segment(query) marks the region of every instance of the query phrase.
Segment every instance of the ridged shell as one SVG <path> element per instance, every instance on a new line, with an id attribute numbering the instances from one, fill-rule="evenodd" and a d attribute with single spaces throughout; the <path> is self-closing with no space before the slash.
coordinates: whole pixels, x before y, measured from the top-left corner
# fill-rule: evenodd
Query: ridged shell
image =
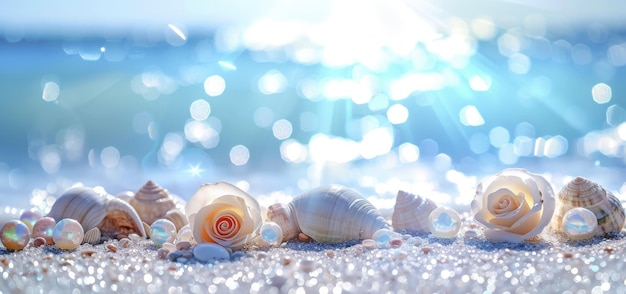
<path id="1" fill-rule="evenodd" d="M 165 189 L 153 181 L 149 180 L 140 188 L 128 202 L 133 206 L 139 215 L 142 221 L 151 224 L 155 221 L 162 218 L 168 219 L 175 224 L 177 229 L 179 229 L 188 223 L 187 218 L 177 206 L 179 201 Z"/>
<path id="2" fill-rule="evenodd" d="M 96 244 L 100 243 L 101 239 L 101 232 L 99 228 L 95 227 L 85 232 L 83 238 L 82 243 L 95 244 Z"/>
<path id="3" fill-rule="evenodd" d="M 276 223 L 283 229 L 283 240 L 293 239 L 301 232 L 309 236 L 315 241 L 323 243 L 339 243 L 354 240 L 371 238 L 374 232 L 380 229 L 389 227 L 384 218 L 372 204 L 356 192 L 340 185 L 333 185 L 314 189 L 295 198 L 289 204 L 274 204 L 268 208 L 268 220 Z"/>
<path id="4" fill-rule="evenodd" d="M 392 216 L 392 226 L 395 231 L 401 231 L 423 233 L 429 233 L 429 214 L 438 207 L 432 200 L 403 191 L 398 191 L 397 197 Z"/>
<path id="5" fill-rule="evenodd" d="M 557 195 L 556 206 L 555 212 L 550 224 L 551 230 L 563 233 L 562 222 L 564 214 L 569 210 L 576 207 L 583 207 L 593 212 L 598 220 L 598 226 L 595 232 L 595 236 L 604 236 L 620 232 L 624 226 L 625 216 L 624 210 L 618 198 L 598 184 L 592 181 L 582 177 L 577 177 L 564 186 Z"/>
<path id="6" fill-rule="evenodd" d="M 101 232 L 101 239 L 115 238 L 118 234 L 127 235 L 135 233 L 141 236 L 146 236 L 140 219 L 135 209 L 126 202 L 113 196 L 103 193 L 98 192 L 91 188 L 87 187 L 76 187 L 68 190 L 61 195 L 53 205 L 48 216 L 53 218 L 58 221 L 64 218 L 69 218 L 77 220 L 83 227 L 85 232 L 97 227 Z"/>

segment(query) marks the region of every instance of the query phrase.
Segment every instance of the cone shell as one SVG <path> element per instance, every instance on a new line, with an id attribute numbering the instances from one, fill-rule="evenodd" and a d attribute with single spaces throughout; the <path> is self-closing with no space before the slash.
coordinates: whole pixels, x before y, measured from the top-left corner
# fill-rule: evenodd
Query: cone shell
<path id="1" fill-rule="evenodd" d="M 149 180 L 128 200 L 129 204 L 137 211 L 142 221 L 143 221 L 150 225 L 156 220 L 164 218 L 170 220 L 175 224 L 177 229 L 179 229 L 188 223 L 187 218 L 178 207 L 179 199 L 168 192 L 168 190 L 163 188 L 153 181 Z"/>
<path id="2" fill-rule="evenodd" d="M 382 228 L 389 228 L 387 222 L 372 204 L 356 192 L 340 185 L 332 185 L 314 189 L 295 198 L 288 205 L 276 204 L 269 207 L 268 212 L 268 221 L 276 222 L 283 231 L 283 240 L 295 239 L 300 232 L 310 236 L 313 240 L 323 243 L 339 243 L 354 240 L 371 238 L 374 232 Z"/>
<path id="3" fill-rule="evenodd" d="M 618 233 L 622 230 L 625 219 L 625 215 L 624 210 L 618 198 L 598 184 L 592 181 L 582 177 L 577 177 L 564 186 L 557 195 L 557 200 L 555 212 L 550 224 L 550 229 L 557 232 L 563 233 L 562 220 L 566 212 L 575 207 L 583 207 L 593 212 L 597 218 L 598 224 L 595 233 L 596 236 L 603 236 Z"/>
<path id="4" fill-rule="evenodd" d="M 426 233 L 430 232 L 429 227 L 429 214 L 438 207 L 432 200 L 403 191 L 398 191 L 396 202 L 392 216 L 392 225 L 394 230 L 399 232 L 403 231 L 407 232 Z"/>
<path id="5" fill-rule="evenodd" d="M 88 231 L 94 228 L 98 228 L 101 233 L 101 239 L 105 239 L 114 238 L 118 235 L 127 235 L 134 233 L 142 236 L 146 236 L 140 219 L 134 208 L 124 201 L 108 194 L 95 191 L 94 189 L 87 187 L 76 187 L 68 190 L 57 199 L 48 215 L 58 221 L 65 218 L 70 218 L 76 220 L 82 225 L 84 230 Z"/>

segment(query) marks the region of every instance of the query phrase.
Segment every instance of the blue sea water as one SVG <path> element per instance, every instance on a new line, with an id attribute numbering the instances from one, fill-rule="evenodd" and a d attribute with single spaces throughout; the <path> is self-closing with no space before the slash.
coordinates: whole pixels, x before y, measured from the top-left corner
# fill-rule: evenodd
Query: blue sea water
<path id="1" fill-rule="evenodd" d="M 294 194 L 320 184 L 341 183 L 362 189 L 368 197 L 390 198 L 399 187 L 446 196 L 441 200 L 462 205 L 476 182 L 482 177 L 508 167 L 524 167 L 551 177 L 556 188 L 569 177 L 584 173 L 615 191 L 622 191 L 626 133 L 626 35 L 622 28 L 596 22 L 564 28 L 546 26 L 540 33 L 524 25 L 503 27 L 492 24 L 491 31 L 478 28 L 469 19 L 431 38 L 417 39 L 401 47 L 380 42 L 371 48 L 335 47 L 304 37 L 286 42 L 253 43 L 236 33 L 183 31 L 171 24 L 163 35 L 140 32 L 110 36 L 99 34 L 74 36 L 56 35 L 3 35 L 0 47 L 0 206 L 26 208 L 34 202 L 43 207 L 41 195 L 57 195 L 65 188 L 78 182 L 91 186 L 103 185 L 110 193 L 137 189 L 149 178 L 188 199 L 200 183 L 224 180 L 232 181 L 260 195 L 280 191 Z M 239 38 L 239 43 L 230 44 L 226 41 Z"/>

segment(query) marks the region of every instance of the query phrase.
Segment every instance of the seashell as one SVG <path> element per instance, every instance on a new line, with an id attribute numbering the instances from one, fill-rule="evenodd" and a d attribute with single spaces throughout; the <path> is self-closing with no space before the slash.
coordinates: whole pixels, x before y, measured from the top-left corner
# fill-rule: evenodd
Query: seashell
<path id="1" fill-rule="evenodd" d="M 339 243 L 352 240 L 363 239 L 369 239 L 377 230 L 390 227 L 376 208 L 367 200 L 356 192 L 340 185 L 333 185 L 314 189 L 295 198 L 289 204 L 274 204 L 268 208 L 268 220 L 277 223 L 283 230 L 283 240 L 295 239 L 300 232 L 310 236 L 313 240 L 323 243 Z"/>
<path id="2" fill-rule="evenodd" d="M 101 232 L 99 228 L 95 227 L 85 232 L 83 238 L 82 243 L 94 244 L 98 244 L 101 240 Z"/>
<path id="3" fill-rule="evenodd" d="M 582 177 L 576 177 L 562 188 L 557 195 L 556 207 L 555 212 L 550 224 L 550 229 L 560 233 L 564 233 L 562 221 L 566 212 L 573 208 L 582 207 L 591 211 L 597 217 L 597 226 L 595 230 L 595 236 L 604 236 L 620 232 L 624 226 L 625 216 L 624 210 L 618 198 L 598 184 L 592 181 Z"/>
<path id="4" fill-rule="evenodd" d="M 182 203 L 179 205 L 182 201 L 168 192 L 168 190 L 163 188 L 153 181 L 149 180 L 140 188 L 128 202 L 137 212 L 143 221 L 150 225 L 158 219 L 167 219 L 173 222 L 176 226 L 177 230 L 179 229 L 188 223 L 187 218 L 179 207 Z"/>
<path id="5" fill-rule="evenodd" d="M 128 235 L 134 233 L 138 234 L 142 236 L 146 236 L 140 219 L 135 209 L 126 202 L 103 192 L 99 192 L 90 187 L 77 187 L 69 189 L 65 192 L 57 199 L 48 215 L 58 221 L 65 218 L 77 220 L 82 226 L 85 232 L 97 227 L 101 233 L 101 240 L 106 239 L 115 238 L 119 235 Z"/>
<path id="6" fill-rule="evenodd" d="M 437 205 L 430 199 L 403 191 L 398 191 L 397 197 L 392 216 L 392 226 L 394 230 L 399 232 L 402 231 L 420 233 L 429 233 L 429 216 L 431 212 L 437 208 Z"/>

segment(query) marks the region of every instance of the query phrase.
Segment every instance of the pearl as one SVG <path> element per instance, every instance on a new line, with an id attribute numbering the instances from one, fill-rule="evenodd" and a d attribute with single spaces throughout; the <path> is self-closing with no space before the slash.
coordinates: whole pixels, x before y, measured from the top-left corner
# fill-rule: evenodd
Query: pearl
<path id="1" fill-rule="evenodd" d="M 390 246 L 391 239 L 400 238 L 401 236 L 400 234 L 388 229 L 379 229 L 373 234 L 372 239 L 376 242 L 378 247 L 381 248 L 385 248 Z"/>
<path id="2" fill-rule="evenodd" d="M 20 220 L 23 222 L 28 226 L 30 232 L 31 231 L 32 232 L 34 224 L 37 223 L 35 222 L 44 216 L 39 212 L 37 211 L 26 211 L 20 215 Z"/>
<path id="3" fill-rule="evenodd" d="M 30 238 L 30 234 L 29 227 L 25 223 L 20 220 L 10 220 L 4 224 L 0 230 L 0 239 L 5 247 L 10 250 L 21 250 L 29 244 Z"/>
<path id="4" fill-rule="evenodd" d="M 56 222 L 53 218 L 49 217 L 43 217 L 36 221 L 33 227 L 32 232 L 33 238 L 41 237 L 46 240 L 47 244 L 51 245 L 54 244 L 53 235 L 54 227 L 56 226 Z"/>
<path id="5" fill-rule="evenodd" d="M 588 209 L 582 207 L 578 207 L 569 210 L 564 214 L 562 222 L 562 226 L 565 233 L 571 240 L 583 240 L 592 238 L 595 234 L 595 231 L 597 227 L 597 219 L 594 213 Z"/>
<path id="6" fill-rule="evenodd" d="M 429 218 L 429 228 L 432 234 L 438 237 L 443 238 L 451 238 L 455 237 L 460 229 L 461 224 L 461 220 L 459 214 L 454 210 L 450 208 L 444 207 L 438 207 L 430 213 Z"/>
<path id="7" fill-rule="evenodd" d="M 55 226 L 53 232 L 53 240 L 57 247 L 61 249 L 68 250 L 72 250 L 78 248 L 82 241 L 84 236 L 84 231 L 82 225 L 77 221 L 73 219 L 66 218 L 59 221 Z"/>
<path id="8" fill-rule="evenodd" d="M 150 227 L 150 237 L 156 246 L 160 246 L 164 243 L 168 242 L 173 243 L 176 238 L 177 234 L 176 226 L 170 220 L 164 219 L 157 219 Z"/>
<path id="9" fill-rule="evenodd" d="M 259 242 L 261 246 L 277 246 L 281 244 L 283 236 L 283 232 L 281 228 L 277 223 L 273 222 L 265 222 L 261 225 L 260 232 L 260 238 Z"/>

